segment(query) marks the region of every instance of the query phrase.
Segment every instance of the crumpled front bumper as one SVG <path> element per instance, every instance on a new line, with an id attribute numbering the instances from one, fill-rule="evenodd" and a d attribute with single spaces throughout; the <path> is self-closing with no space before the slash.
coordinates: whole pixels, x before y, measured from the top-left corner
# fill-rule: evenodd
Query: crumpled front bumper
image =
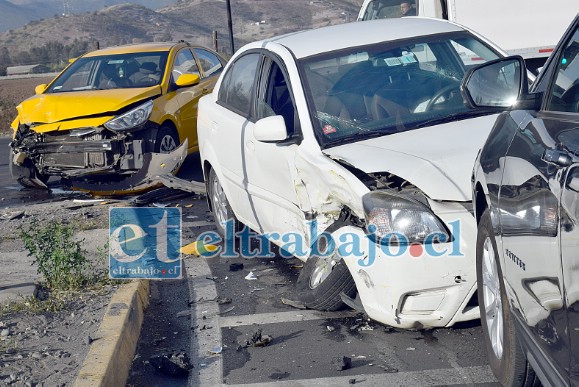
<path id="1" fill-rule="evenodd" d="M 180 146 L 170 153 L 144 153 L 143 167 L 133 174 L 119 181 L 107 181 L 91 179 L 71 178 L 70 183 L 72 189 L 99 195 L 107 195 L 134 194 L 147 191 L 163 185 L 165 181 L 170 180 L 175 175 L 187 156 L 188 142 L 186 139 Z"/>
<path id="2" fill-rule="evenodd" d="M 392 254 L 385 254 L 383 250 L 368 238 L 364 230 L 351 226 L 344 227 L 331 234 L 336 241 L 348 234 L 357 236 L 353 240 L 362 241 L 361 251 L 365 252 L 365 258 L 351 255 L 343 257 L 355 281 L 363 308 L 370 318 L 393 327 L 421 329 L 425 328 L 448 327 L 458 322 L 476 319 L 480 316 L 478 306 L 470 302 L 476 293 L 475 244 L 471 242 L 476 239 L 476 223 L 472 215 L 463 207 L 457 203 L 433 203 L 433 210 L 446 224 L 453 223 L 461 228 L 453 235 L 458 239 L 451 243 L 439 243 L 430 250 L 436 252 L 436 256 L 429 255 L 423 244 L 419 254 L 409 248 L 400 253 L 396 246 L 391 247 Z M 350 236 L 343 240 L 351 240 Z"/>
<path id="3" fill-rule="evenodd" d="M 18 180 L 25 180 L 25 186 L 43 188 L 47 188 L 44 182 L 50 176 L 58 176 L 66 179 L 67 184 L 73 189 L 101 195 L 112 195 L 140 193 L 162 185 L 162 178 L 166 180 L 177 172 L 187 156 L 188 146 L 187 140 L 172 152 L 168 154 L 151 152 L 152 146 L 146 138 L 135 137 L 130 135 L 111 133 L 102 128 L 96 127 L 63 131 L 36 132 L 26 125 L 21 125 L 10 144 L 11 150 L 11 175 Z"/>

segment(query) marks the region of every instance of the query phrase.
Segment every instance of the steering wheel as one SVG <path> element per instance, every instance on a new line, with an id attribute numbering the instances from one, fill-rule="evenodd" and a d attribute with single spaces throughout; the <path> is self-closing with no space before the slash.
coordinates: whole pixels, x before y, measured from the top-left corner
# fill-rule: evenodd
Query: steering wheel
<path id="1" fill-rule="evenodd" d="M 445 100 L 449 100 L 451 95 L 453 94 L 453 91 L 457 91 L 460 96 L 460 86 L 456 84 L 452 84 L 447 86 L 446 86 L 441 89 L 437 91 L 427 104 L 424 111 L 428 111 L 432 110 L 432 109 L 439 99 L 440 100 L 444 96 Z"/>

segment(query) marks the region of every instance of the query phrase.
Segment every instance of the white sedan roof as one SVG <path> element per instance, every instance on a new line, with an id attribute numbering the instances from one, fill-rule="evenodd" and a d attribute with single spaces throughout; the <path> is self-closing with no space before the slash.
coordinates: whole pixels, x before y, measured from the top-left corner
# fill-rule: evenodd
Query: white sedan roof
<path id="1" fill-rule="evenodd" d="M 252 47 L 262 47 L 269 42 L 281 44 L 293 52 L 296 58 L 302 58 L 323 52 L 327 52 L 350 47 L 361 46 L 380 42 L 448 32 L 461 31 L 465 29 L 443 20 L 417 17 L 405 18 L 387 19 L 348 23 L 292 33 L 285 35 L 271 38 L 251 44 Z"/>

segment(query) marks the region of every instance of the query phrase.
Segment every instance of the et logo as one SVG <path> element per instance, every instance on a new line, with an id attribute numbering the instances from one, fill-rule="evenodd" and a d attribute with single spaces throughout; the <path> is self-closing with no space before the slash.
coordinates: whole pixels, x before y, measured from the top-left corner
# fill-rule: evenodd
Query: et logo
<path id="1" fill-rule="evenodd" d="M 182 278 L 182 265 L 180 249 L 181 243 L 181 208 L 131 208 L 111 208 L 109 214 L 109 278 L 133 278 L 166 279 Z"/>

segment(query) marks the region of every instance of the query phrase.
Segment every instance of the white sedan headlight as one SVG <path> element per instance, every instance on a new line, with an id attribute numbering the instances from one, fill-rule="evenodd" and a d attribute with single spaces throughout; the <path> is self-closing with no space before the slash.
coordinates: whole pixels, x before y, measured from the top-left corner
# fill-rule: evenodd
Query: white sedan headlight
<path id="1" fill-rule="evenodd" d="M 376 243 L 391 243 L 402 244 L 444 242 L 450 242 L 450 236 L 446 227 L 432 212 L 426 205 L 416 200 L 382 191 L 373 191 L 362 197 L 367 224 L 366 228 L 370 235 L 376 237 Z"/>
<path id="2" fill-rule="evenodd" d="M 153 102 L 150 100 L 145 103 L 125 113 L 110 120 L 103 125 L 110 130 L 117 131 L 121 131 L 133 129 L 138 127 L 144 124 L 149 118 L 152 112 Z"/>

